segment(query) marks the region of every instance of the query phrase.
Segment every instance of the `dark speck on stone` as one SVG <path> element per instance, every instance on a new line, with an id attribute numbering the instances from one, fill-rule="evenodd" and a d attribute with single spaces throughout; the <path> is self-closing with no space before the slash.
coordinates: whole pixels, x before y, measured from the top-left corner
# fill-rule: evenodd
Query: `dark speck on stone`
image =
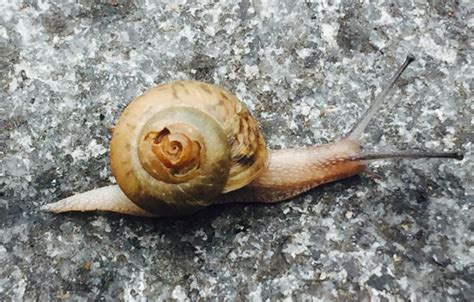
<path id="1" fill-rule="evenodd" d="M 68 26 L 71 24 L 67 22 L 66 17 L 63 12 L 57 9 L 46 12 L 43 16 L 43 26 L 46 32 L 52 36 L 64 36 L 68 34 Z"/>
<path id="2" fill-rule="evenodd" d="M 9 85 L 13 78 L 14 69 L 15 65 L 19 62 L 19 53 L 17 49 L 11 42 L 6 39 L 0 38 L 0 55 L 1 53 L 0 60 L 0 90 L 7 92 Z"/>
<path id="3" fill-rule="evenodd" d="M 369 285 L 376 289 L 380 291 L 388 291 L 392 288 L 395 283 L 395 281 L 393 277 L 387 274 L 383 274 L 379 276 L 375 275 L 372 275 L 367 282 Z"/>
<path id="4" fill-rule="evenodd" d="M 379 300 L 474 301 L 472 219 L 473 205 L 472 46 L 472 1 L 418 1 L 359 3 L 355 1 L 279 1 L 275 0 L 171 1 L 0 1 L 0 301 L 136 301 L 153 300 L 198 301 Z M 79 192 L 114 183 L 108 159 L 109 135 L 106 127 L 114 125 L 127 102 L 155 84 L 192 78 L 223 86 L 244 102 L 257 118 L 269 147 L 276 149 L 305 146 L 333 141 L 348 133 L 409 52 L 417 56 L 361 140 L 365 150 L 414 149 L 464 152 L 464 160 L 377 161 L 369 164 L 369 170 L 380 177 L 364 175 L 320 187 L 280 204 L 230 204 L 211 207 L 187 218 L 148 219 L 101 213 L 76 213 L 57 215 L 39 212 L 38 207 Z"/>
<path id="5" fill-rule="evenodd" d="M 370 27 L 367 27 L 368 20 L 374 19 L 378 16 L 373 16 L 373 10 L 370 10 L 364 14 L 360 14 L 363 9 L 362 7 L 351 3 L 346 9 L 344 14 L 341 18 L 339 23 L 340 27 L 337 36 L 337 41 L 340 48 L 349 52 L 355 51 L 365 53 L 375 52 L 377 49 L 370 41 Z"/>
<path id="6" fill-rule="evenodd" d="M 191 70 L 191 76 L 196 80 L 208 82 L 211 82 L 214 70 L 216 67 L 216 63 L 214 59 L 204 54 L 196 54 L 189 63 L 182 67 L 185 70 Z"/>

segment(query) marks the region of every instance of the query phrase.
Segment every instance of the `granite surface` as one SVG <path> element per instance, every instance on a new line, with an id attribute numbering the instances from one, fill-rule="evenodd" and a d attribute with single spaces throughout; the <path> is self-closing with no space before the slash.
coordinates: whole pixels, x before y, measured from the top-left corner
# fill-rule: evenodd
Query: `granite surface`
<path id="1" fill-rule="evenodd" d="M 376 1 L 279 1 L 265 0 L 185 1 L 56 1 L 0 1 L 0 301 L 68 300 L 73 301 L 171 299 L 186 301 L 215 299 L 230 301 L 241 300 L 393 300 L 474 301 L 473 142 L 473 1 Z M 380 177 L 364 175 L 320 187 L 287 202 L 271 205 L 233 204 L 211 207 L 190 218 L 172 219 L 145 219 L 100 213 L 55 215 L 39 212 L 38 207 L 75 193 L 114 183 L 108 163 L 108 126 L 112 126 L 130 99 L 157 83 L 178 79 L 196 79 L 223 85 L 245 102 L 257 117 L 270 147 L 279 148 L 327 143 L 348 132 L 409 52 L 417 55 L 417 61 L 408 69 L 390 102 L 371 125 L 363 139 L 366 149 L 408 148 L 465 151 L 464 161 L 443 160 L 391 161 L 373 163 L 370 169 Z"/>

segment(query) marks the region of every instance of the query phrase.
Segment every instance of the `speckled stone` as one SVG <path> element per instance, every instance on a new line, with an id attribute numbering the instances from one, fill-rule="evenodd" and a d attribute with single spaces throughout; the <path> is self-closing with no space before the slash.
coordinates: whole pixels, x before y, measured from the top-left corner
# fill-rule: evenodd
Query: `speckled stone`
<path id="1" fill-rule="evenodd" d="M 470 301 L 474 299 L 473 146 L 473 1 L 358 1 L 274 1 L 268 0 L 176 1 L 15 1 L 0 1 L 0 300 L 67 300 L 142 300 L 149 299 L 189 301 L 214 299 L 263 301 L 272 300 L 432 300 Z M 386 161 L 370 165 L 379 178 L 361 176 L 320 187 L 287 202 L 272 205 L 234 204 L 211 207 L 188 219 L 145 219 L 106 214 L 69 214 L 56 216 L 39 212 L 38 207 L 70 195 L 114 182 L 108 163 L 108 126 L 112 126 L 130 99 L 155 84 L 176 79 L 196 79 L 222 85 L 247 104 L 259 121 L 270 148 L 280 148 L 329 142 L 348 132 L 409 52 L 418 58 L 403 77 L 390 102 L 372 123 L 362 141 L 367 149 L 410 148 L 465 151 L 465 159 L 459 162 L 450 160 Z"/>

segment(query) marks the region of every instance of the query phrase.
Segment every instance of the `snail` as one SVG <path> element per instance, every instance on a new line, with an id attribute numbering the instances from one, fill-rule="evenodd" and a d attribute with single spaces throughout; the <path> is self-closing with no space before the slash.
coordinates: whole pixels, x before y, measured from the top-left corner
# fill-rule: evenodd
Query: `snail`
<path id="1" fill-rule="evenodd" d="M 57 213 L 72 211 L 108 211 L 139 216 L 159 217 L 188 215 L 212 204 L 234 202 L 256 202 L 271 203 L 286 200 L 322 184 L 353 176 L 366 170 L 368 163 L 374 160 L 401 158 L 450 158 L 462 160 L 464 155 L 458 152 L 448 153 L 405 151 L 378 153 L 364 151 L 359 141 L 368 124 L 407 66 L 414 61 L 414 57 L 409 55 L 382 93 L 378 95 L 361 120 L 347 136 L 333 143 L 296 149 L 268 150 L 257 123 L 247 108 L 233 95 L 222 88 L 210 84 L 194 81 L 179 81 L 163 84 L 152 88 L 136 98 L 126 107 L 113 131 L 110 146 L 111 170 L 118 184 L 104 187 L 78 194 L 44 206 L 42 210 Z"/>

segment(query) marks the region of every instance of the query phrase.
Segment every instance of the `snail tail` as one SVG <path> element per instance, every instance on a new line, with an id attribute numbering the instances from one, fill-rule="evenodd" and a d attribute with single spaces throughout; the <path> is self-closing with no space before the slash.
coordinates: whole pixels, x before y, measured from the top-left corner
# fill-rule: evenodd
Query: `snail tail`
<path id="1" fill-rule="evenodd" d="M 41 211 L 56 213 L 55 214 L 74 211 L 82 212 L 91 211 L 103 211 L 147 217 L 153 217 L 154 215 L 144 210 L 136 205 L 131 201 L 128 198 L 121 190 L 118 185 L 112 185 L 88 191 L 83 193 L 77 194 L 61 200 L 57 202 L 48 204 L 41 207 Z"/>

